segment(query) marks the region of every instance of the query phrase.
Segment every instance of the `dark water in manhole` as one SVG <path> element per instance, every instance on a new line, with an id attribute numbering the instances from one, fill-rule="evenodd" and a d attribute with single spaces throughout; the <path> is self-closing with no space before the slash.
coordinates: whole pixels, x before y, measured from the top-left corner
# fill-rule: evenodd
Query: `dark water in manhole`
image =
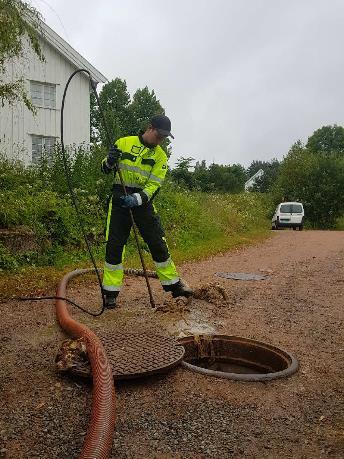
<path id="1" fill-rule="evenodd" d="M 223 359 L 218 360 L 200 359 L 202 360 L 190 361 L 189 362 L 196 366 L 207 369 L 215 371 L 219 371 L 223 372 L 241 374 L 253 374 L 251 373 L 260 374 L 265 374 L 271 372 L 271 369 L 264 369 L 251 366 L 235 364 L 229 360 L 227 361 Z"/>

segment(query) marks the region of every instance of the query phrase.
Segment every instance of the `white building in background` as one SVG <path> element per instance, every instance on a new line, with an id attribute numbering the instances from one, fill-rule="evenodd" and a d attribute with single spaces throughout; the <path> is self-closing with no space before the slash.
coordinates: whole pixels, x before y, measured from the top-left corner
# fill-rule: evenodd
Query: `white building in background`
<path id="1" fill-rule="evenodd" d="M 22 76 L 29 95 L 37 111 L 36 115 L 32 114 L 22 102 L 12 106 L 6 105 L 0 108 L 0 153 L 5 154 L 8 158 L 21 160 L 27 165 L 38 161 L 44 151 L 49 154 L 56 142 L 60 141 L 60 125 L 61 105 L 64 88 L 69 77 L 78 68 L 84 68 L 90 72 L 93 80 L 103 83 L 107 81 L 103 75 L 48 26 L 42 22 L 42 33 L 41 43 L 42 51 L 45 57 L 45 62 L 41 62 L 31 48 L 25 54 L 25 58 L 9 63 L 6 79 L 10 81 Z M 90 140 L 90 86 L 88 77 L 84 72 L 75 76 L 69 86 L 64 109 L 64 145 L 82 146 L 88 147 Z"/>
<path id="2" fill-rule="evenodd" d="M 246 181 L 244 186 L 245 190 L 246 191 L 250 191 L 250 190 L 254 185 L 256 180 L 264 175 L 264 173 L 263 169 L 259 169 L 255 174 Z"/>

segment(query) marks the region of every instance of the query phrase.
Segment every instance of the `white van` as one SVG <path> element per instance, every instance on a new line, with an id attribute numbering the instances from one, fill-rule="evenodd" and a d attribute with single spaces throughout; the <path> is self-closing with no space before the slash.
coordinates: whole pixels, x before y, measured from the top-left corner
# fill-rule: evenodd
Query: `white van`
<path id="1" fill-rule="evenodd" d="M 283 202 L 278 205 L 274 214 L 272 218 L 272 229 L 277 230 L 283 227 L 292 227 L 294 231 L 298 227 L 300 231 L 303 229 L 304 219 L 304 209 L 302 203 L 296 202 Z"/>

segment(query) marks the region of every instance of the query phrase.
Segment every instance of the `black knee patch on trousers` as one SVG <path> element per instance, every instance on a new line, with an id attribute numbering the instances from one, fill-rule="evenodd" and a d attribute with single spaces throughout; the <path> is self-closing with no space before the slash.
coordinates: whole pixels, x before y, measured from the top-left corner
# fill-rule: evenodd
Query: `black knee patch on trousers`
<path id="1" fill-rule="evenodd" d="M 160 240 L 162 241 L 151 243 L 153 244 L 148 244 L 152 257 L 155 262 L 163 262 L 167 261 L 170 256 L 166 243 L 164 243 L 164 240 Z"/>
<path id="2" fill-rule="evenodd" d="M 155 210 L 151 202 L 132 209 L 133 218 L 143 239 L 148 246 L 154 262 L 166 262 L 170 256 L 166 242 L 164 238 L 165 234 L 160 219 Z M 121 263 L 123 250 L 128 238 L 132 224 L 129 210 L 119 207 L 117 202 L 119 197 L 124 192 L 116 190 L 113 195 L 112 206 L 108 239 L 106 249 L 106 262 L 116 265 Z M 137 190 L 127 190 L 132 192 Z"/>
<path id="3" fill-rule="evenodd" d="M 122 245 L 112 243 L 112 244 L 108 242 L 106 248 L 106 252 L 105 261 L 110 264 L 115 265 L 122 263 L 122 257 L 124 246 Z"/>

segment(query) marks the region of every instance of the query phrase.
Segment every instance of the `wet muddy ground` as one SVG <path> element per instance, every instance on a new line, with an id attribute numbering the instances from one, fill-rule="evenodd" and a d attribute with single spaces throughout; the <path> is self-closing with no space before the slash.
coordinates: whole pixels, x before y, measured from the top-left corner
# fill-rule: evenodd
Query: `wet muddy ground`
<path id="1" fill-rule="evenodd" d="M 190 372 L 179 367 L 167 374 L 116 384 L 116 401 L 117 419 L 111 458 L 301 458 L 344 457 L 343 420 L 344 416 L 343 377 L 344 337 L 344 232 L 297 231 L 272 232 L 270 239 L 254 246 L 218 255 L 202 262 L 189 263 L 179 268 L 183 276 L 200 293 L 205 286 L 221 286 L 205 291 L 209 295 L 203 300 L 201 294 L 189 304 L 168 298 L 154 278 L 152 284 L 158 310 L 152 311 L 143 278 L 128 277 L 120 296 L 118 309 L 106 312 L 97 320 L 73 310 L 73 316 L 96 331 L 113 330 L 129 332 L 141 331 L 177 336 L 205 333 L 237 335 L 264 341 L 292 352 L 300 362 L 300 372 L 288 378 L 264 383 L 244 383 L 213 378 Z M 56 323 L 53 304 L 49 301 L 20 303 L 12 301 L 0 304 L 0 396 L 0 458 L 77 458 L 82 446 L 90 414 L 92 386 L 83 379 L 57 374 L 54 365 L 55 355 L 65 336 Z M 73 283 L 67 294 L 73 300 L 94 310 L 99 306 L 100 299 L 96 283 Z M 250 281 L 230 280 L 215 276 L 216 272 L 241 272 L 267 275 L 266 279 Z"/>

